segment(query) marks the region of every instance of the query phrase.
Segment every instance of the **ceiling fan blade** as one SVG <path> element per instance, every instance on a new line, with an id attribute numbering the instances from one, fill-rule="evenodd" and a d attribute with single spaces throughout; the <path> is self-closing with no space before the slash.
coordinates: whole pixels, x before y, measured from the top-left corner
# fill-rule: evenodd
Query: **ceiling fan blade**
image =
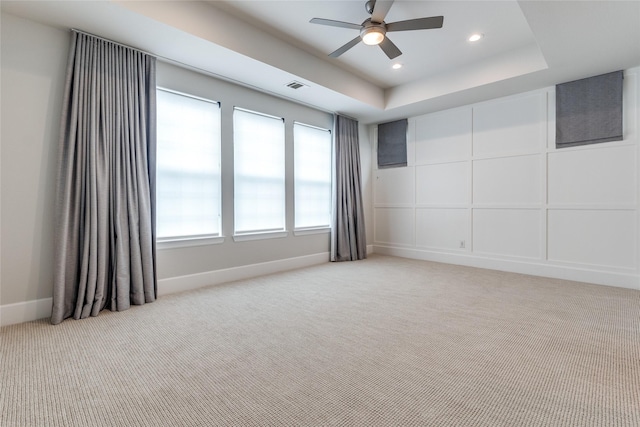
<path id="1" fill-rule="evenodd" d="M 371 15 L 371 19 L 373 22 L 382 23 L 392 5 L 395 0 L 376 0 L 373 11 Z"/>
<path id="2" fill-rule="evenodd" d="M 443 16 L 436 16 L 432 17 L 422 18 L 394 22 L 386 24 L 386 32 L 399 31 L 417 30 L 428 29 L 432 29 L 441 28 L 443 25 Z"/>
<path id="3" fill-rule="evenodd" d="M 356 45 L 361 41 L 361 37 L 359 36 L 358 36 L 335 51 L 328 55 L 331 57 L 335 57 L 334 58 L 338 57 Z"/>
<path id="4" fill-rule="evenodd" d="M 359 30 L 362 28 L 362 25 L 345 22 L 319 18 L 314 18 L 309 21 L 311 23 L 337 27 Z"/>
<path id="5" fill-rule="evenodd" d="M 393 59 L 402 54 L 402 53 L 397 46 L 386 37 L 385 37 L 381 43 L 379 45 L 384 52 L 389 58 L 389 59 Z"/>

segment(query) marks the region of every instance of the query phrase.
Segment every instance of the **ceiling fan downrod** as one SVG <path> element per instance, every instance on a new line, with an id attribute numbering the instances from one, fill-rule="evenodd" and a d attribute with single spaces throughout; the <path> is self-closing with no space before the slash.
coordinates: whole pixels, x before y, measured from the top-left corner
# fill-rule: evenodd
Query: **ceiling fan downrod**
<path id="1" fill-rule="evenodd" d="M 370 0 L 365 3 L 365 8 L 368 14 L 371 15 L 373 12 L 375 5 L 375 0 Z"/>

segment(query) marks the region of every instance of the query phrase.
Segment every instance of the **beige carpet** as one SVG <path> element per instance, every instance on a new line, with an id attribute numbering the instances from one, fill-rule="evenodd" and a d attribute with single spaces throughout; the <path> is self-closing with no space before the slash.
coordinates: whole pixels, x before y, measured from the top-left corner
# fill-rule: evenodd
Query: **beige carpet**
<path id="1" fill-rule="evenodd" d="M 573 426 L 640 426 L 640 291 L 636 291 L 374 255 L 366 261 L 330 264 L 164 297 L 154 303 L 119 313 L 103 312 L 96 318 L 50 326 L 45 320 L 2 328 L 0 426 L 13 426 Z"/>

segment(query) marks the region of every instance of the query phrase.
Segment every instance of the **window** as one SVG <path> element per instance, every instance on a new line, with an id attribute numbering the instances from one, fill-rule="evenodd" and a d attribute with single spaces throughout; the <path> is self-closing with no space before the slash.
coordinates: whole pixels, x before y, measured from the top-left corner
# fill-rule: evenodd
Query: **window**
<path id="1" fill-rule="evenodd" d="M 181 238 L 191 238 L 220 235 L 220 147 L 221 143 L 220 120 L 220 107 L 218 103 L 161 89 L 157 89 L 157 235 L 159 240 L 177 240 Z"/>
<path id="2" fill-rule="evenodd" d="M 295 228 L 313 228 L 330 226 L 332 204 L 331 200 L 332 184 L 332 140 L 330 131 L 294 122 L 294 180 L 295 214 Z"/>
<path id="3" fill-rule="evenodd" d="M 235 108 L 234 113 L 234 176 L 235 234 L 255 233 L 285 230 L 285 140 L 283 119 Z"/>

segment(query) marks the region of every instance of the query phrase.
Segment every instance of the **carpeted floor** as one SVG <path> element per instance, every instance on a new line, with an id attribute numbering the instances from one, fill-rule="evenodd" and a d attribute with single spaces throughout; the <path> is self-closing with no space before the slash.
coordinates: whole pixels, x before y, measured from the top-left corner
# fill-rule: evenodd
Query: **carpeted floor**
<path id="1" fill-rule="evenodd" d="M 0 426 L 522 426 L 640 426 L 640 291 L 629 290 L 375 255 L 364 261 L 328 264 L 164 297 L 155 302 L 120 313 L 102 312 L 99 317 L 52 326 L 45 320 L 2 328 Z"/>

